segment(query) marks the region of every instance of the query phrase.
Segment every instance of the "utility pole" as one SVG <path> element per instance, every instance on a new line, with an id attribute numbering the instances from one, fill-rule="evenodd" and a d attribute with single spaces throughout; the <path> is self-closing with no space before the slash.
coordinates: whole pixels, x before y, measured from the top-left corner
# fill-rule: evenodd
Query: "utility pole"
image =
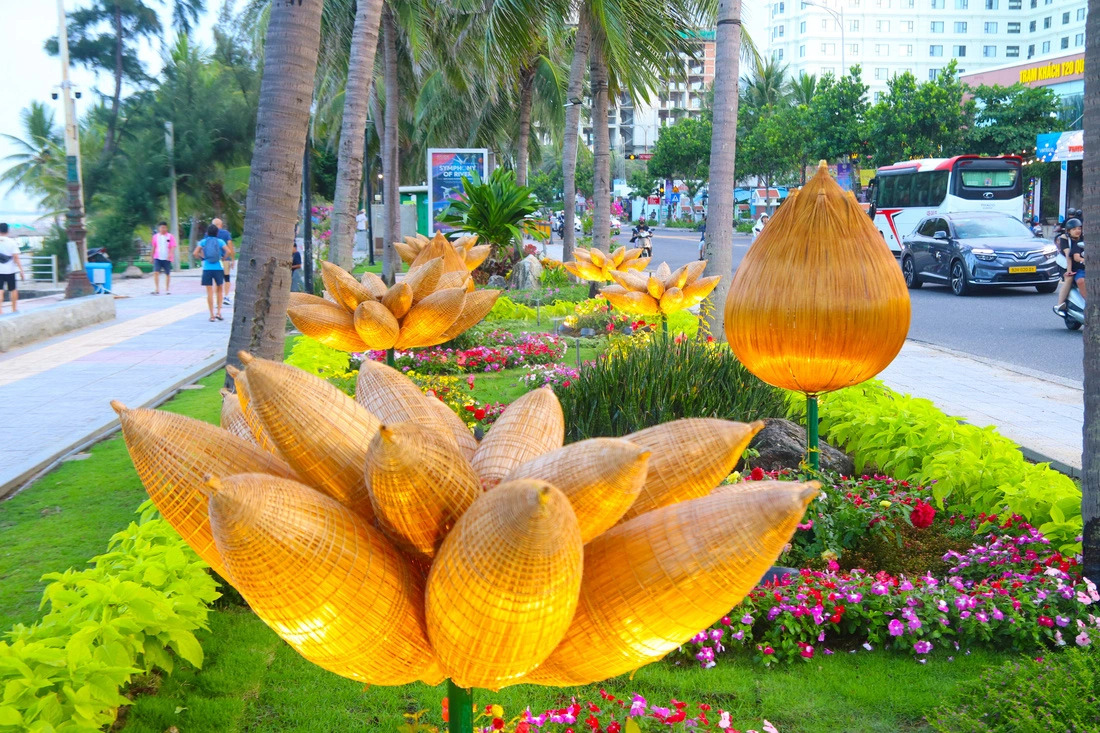
<path id="1" fill-rule="evenodd" d="M 165 138 L 169 161 L 170 186 L 169 195 L 170 219 L 170 231 L 177 245 L 175 265 L 180 266 L 179 257 L 179 222 L 177 180 L 174 159 L 174 123 L 168 120 L 165 124 Z"/>
<path id="2" fill-rule="evenodd" d="M 85 236 L 80 148 L 72 83 L 69 78 L 69 53 L 67 39 L 67 23 L 64 5 L 64 0 L 57 0 L 58 18 L 58 42 L 62 73 L 62 80 L 60 86 L 65 118 L 65 140 L 68 203 L 67 220 L 67 238 L 76 245 L 79 262 L 74 263 L 74 269 L 82 270 L 87 260 Z"/>

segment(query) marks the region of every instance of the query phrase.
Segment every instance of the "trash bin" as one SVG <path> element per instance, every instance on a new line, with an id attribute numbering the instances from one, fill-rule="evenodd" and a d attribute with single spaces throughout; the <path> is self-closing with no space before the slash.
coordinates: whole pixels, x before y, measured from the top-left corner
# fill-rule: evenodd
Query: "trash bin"
<path id="1" fill-rule="evenodd" d="M 96 294 L 103 293 L 110 293 L 112 289 L 112 263 L 87 263 L 85 267 L 89 281 L 93 286 Z"/>

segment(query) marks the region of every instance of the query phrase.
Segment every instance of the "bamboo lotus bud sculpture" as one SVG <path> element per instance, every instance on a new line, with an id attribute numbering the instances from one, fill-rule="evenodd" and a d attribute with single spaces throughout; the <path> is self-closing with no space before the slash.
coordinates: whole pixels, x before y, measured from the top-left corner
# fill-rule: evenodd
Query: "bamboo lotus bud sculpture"
<path id="1" fill-rule="evenodd" d="M 395 242 L 394 246 L 403 261 L 412 266 L 435 257 L 445 257 L 447 264 L 447 271 L 471 272 L 483 263 L 491 251 L 491 245 L 477 245 L 477 235 L 468 235 L 449 242 L 442 233 L 438 232 L 431 239 L 419 234 L 405 238 L 404 242 Z M 457 259 L 450 257 L 446 250 L 447 246 L 452 249 Z M 461 265 L 461 269 L 457 268 L 456 263 Z"/>
<path id="2" fill-rule="evenodd" d="M 910 299 L 899 267 L 877 230 L 850 192 L 842 191 L 823 164 L 804 188 L 781 206 L 738 266 L 725 306 L 725 334 L 734 353 L 751 372 L 769 384 L 813 396 L 863 382 L 879 373 L 894 359 L 905 341 L 910 321 Z"/>
<path id="3" fill-rule="evenodd" d="M 698 305 L 718 284 L 720 276 L 701 277 L 707 263 L 704 259 L 686 264 L 672 272 L 667 264 L 662 261 L 655 273 L 649 274 L 631 271 L 621 272 L 613 270 L 609 273 L 615 284 L 602 288 L 600 292 L 614 307 L 626 312 L 640 315 L 669 314 Z"/>
<path id="4" fill-rule="evenodd" d="M 711 493 L 733 465 L 757 426 L 716 420 L 683 420 L 619 438 L 594 439 L 563 447 L 564 419 L 552 390 L 536 390 L 510 405 L 471 456 L 444 420 L 425 409 L 404 377 L 388 367 L 372 365 L 363 370 L 355 402 L 311 374 L 244 354 L 236 383 L 244 385 L 249 407 L 287 463 L 221 428 L 167 429 L 156 424 L 189 427 L 194 420 L 152 411 L 121 411 L 125 439 L 147 489 L 182 536 L 233 583 L 265 622 L 302 655 L 327 669 L 370 684 L 393 685 L 417 679 L 497 688 L 524 682 L 563 685 L 597 681 L 635 669 L 669 652 L 733 607 L 758 580 L 793 532 L 814 487 L 788 483 Z M 387 415 L 385 425 L 365 405 Z"/>
<path id="5" fill-rule="evenodd" d="M 322 276 L 332 301 L 304 294 L 293 294 L 287 313 L 294 325 L 304 334 L 336 349 L 351 352 L 433 346 L 451 339 L 480 321 L 493 308 L 500 290 L 475 290 L 464 264 L 452 246 L 444 240 L 438 247 L 434 244 L 420 252 L 404 281 L 387 289 L 379 277 L 367 273 L 361 282 L 334 264 L 322 262 Z M 436 251 L 442 253 L 427 260 L 422 257 Z"/>
<path id="6" fill-rule="evenodd" d="M 650 259 L 641 257 L 641 248 L 626 249 L 621 247 L 608 255 L 596 248 L 574 248 L 574 261 L 562 263 L 566 270 L 580 279 L 601 282 L 606 282 L 612 279 L 612 273 L 642 271 L 648 266 Z"/>

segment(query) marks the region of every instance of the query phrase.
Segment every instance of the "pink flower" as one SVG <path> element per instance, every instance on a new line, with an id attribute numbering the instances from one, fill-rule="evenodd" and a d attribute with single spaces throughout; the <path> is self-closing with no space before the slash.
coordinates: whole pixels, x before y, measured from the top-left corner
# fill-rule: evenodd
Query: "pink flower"
<path id="1" fill-rule="evenodd" d="M 919 654 L 925 654 L 931 651 L 933 647 L 932 643 L 924 640 L 921 640 L 914 643 L 914 651 Z"/>
<path id="2" fill-rule="evenodd" d="M 894 619 L 889 622 L 888 627 L 888 631 L 890 635 L 896 637 L 901 636 L 904 632 L 904 624 L 900 620 Z"/>
<path id="3" fill-rule="evenodd" d="M 1076 636 L 1075 640 L 1078 646 L 1083 647 L 1089 646 L 1091 640 L 1086 630 L 1082 632 Z"/>

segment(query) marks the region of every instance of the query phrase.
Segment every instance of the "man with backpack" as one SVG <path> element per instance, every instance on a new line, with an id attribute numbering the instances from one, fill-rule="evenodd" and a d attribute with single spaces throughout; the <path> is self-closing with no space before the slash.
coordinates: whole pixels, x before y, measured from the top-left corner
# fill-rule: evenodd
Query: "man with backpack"
<path id="1" fill-rule="evenodd" d="M 221 313 L 223 294 L 223 286 L 225 282 L 225 273 L 222 261 L 227 251 L 227 246 L 223 240 L 218 237 L 219 227 L 212 224 L 206 229 L 206 237 L 198 243 L 192 256 L 202 259 L 202 279 L 201 284 L 206 287 L 208 307 L 210 314 L 210 322 L 224 320 Z"/>
<path id="2" fill-rule="evenodd" d="M 18 292 L 16 283 L 15 272 L 19 272 L 20 279 L 25 279 L 23 268 L 19 256 L 19 246 L 16 241 L 8 237 L 9 227 L 7 223 L 0 223 L 0 287 L 9 292 L 13 314 L 17 312 Z M 3 290 L 0 290 L 0 310 L 2 310 Z"/>
<path id="3" fill-rule="evenodd" d="M 223 305 L 231 305 L 229 294 L 231 287 L 231 277 L 233 272 L 233 268 L 235 251 L 233 244 L 231 232 L 224 228 L 224 222 L 219 218 L 212 219 L 212 222 L 218 229 L 217 237 L 223 241 L 226 247 L 226 253 L 223 257 L 224 263 L 224 280 L 225 278 Z"/>

